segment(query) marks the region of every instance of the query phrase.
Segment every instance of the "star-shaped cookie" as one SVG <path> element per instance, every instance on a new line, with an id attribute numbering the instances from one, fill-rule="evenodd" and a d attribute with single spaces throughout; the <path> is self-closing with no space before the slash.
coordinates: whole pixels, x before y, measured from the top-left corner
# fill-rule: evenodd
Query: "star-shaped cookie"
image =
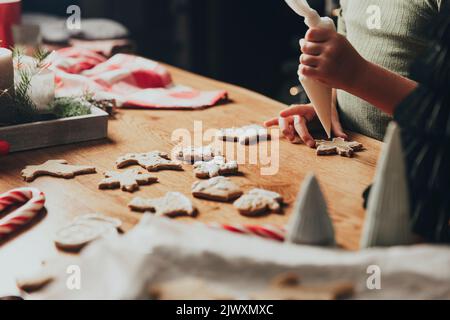
<path id="1" fill-rule="evenodd" d="M 346 141 L 342 138 L 335 138 L 331 141 L 321 140 L 316 141 L 317 155 L 321 156 L 326 155 L 332 155 L 337 154 L 344 157 L 353 157 L 354 153 L 363 150 L 363 146 L 361 143 L 353 141 L 351 142 Z"/>
<path id="2" fill-rule="evenodd" d="M 237 208 L 241 215 L 248 216 L 252 217 L 262 215 L 268 212 L 281 212 L 281 204 L 283 200 L 282 196 L 278 193 L 262 189 L 254 189 L 249 192 L 234 202 L 234 206 Z"/>
<path id="3" fill-rule="evenodd" d="M 232 201 L 240 197 L 243 193 L 238 186 L 234 183 L 228 178 L 222 176 L 218 176 L 208 180 L 195 182 L 192 187 L 192 193 L 195 197 L 204 199 L 208 200 L 219 201 L 227 202 Z"/>
<path id="4" fill-rule="evenodd" d="M 168 192 L 164 197 L 152 199 L 146 199 L 138 197 L 134 198 L 128 205 L 133 211 L 144 212 L 148 211 L 154 213 L 158 216 L 176 217 L 177 216 L 195 216 L 196 212 L 196 209 L 193 205 L 190 199 L 178 192 Z"/>
<path id="5" fill-rule="evenodd" d="M 194 173 L 197 178 L 204 179 L 215 177 L 221 175 L 230 175 L 238 173 L 238 165 L 236 161 L 231 161 L 227 162 L 223 156 L 217 156 L 212 159 L 208 161 L 198 161 L 194 163 Z"/>
<path id="6" fill-rule="evenodd" d="M 77 175 L 95 173 L 96 171 L 95 167 L 89 166 L 81 166 L 69 165 L 66 160 L 49 160 L 44 163 L 40 165 L 35 165 L 27 166 L 22 170 L 21 175 L 26 182 L 31 182 L 40 176 L 51 176 L 61 178 L 69 179 L 73 178 Z"/>
<path id="7" fill-rule="evenodd" d="M 252 144 L 263 141 L 267 141 L 271 139 L 271 136 L 266 128 L 259 125 L 252 124 L 254 125 L 250 125 L 238 128 L 235 127 L 231 128 L 222 129 L 218 132 L 217 137 L 220 140 L 224 141 L 239 142 L 240 144 L 247 145 Z"/>
<path id="8" fill-rule="evenodd" d="M 99 189 L 113 189 L 120 188 L 124 191 L 133 192 L 139 189 L 139 185 L 147 185 L 158 181 L 158 178 L 154 177 L 149 174 L 142 174 L 139 170 L 131 169 L 123 172 L 119 172 L 109 171 L 104 173 L 105 178 L 99 184 Z"/>
<path id="9" fill-rule="evenodd" d="M 176 170 L 178 171 L 183 170 L 182 165 L 179 163 L 172 161 L 167 153 L 158 151 L 153 151 L 146 153 L 130 153 L 120 157 L 116 161 L 116 165 L 118 169 L 123 168 L 132 165 L 139 165 L 144 168 L 151 172 L 159 171 L 164 170 Z"/>

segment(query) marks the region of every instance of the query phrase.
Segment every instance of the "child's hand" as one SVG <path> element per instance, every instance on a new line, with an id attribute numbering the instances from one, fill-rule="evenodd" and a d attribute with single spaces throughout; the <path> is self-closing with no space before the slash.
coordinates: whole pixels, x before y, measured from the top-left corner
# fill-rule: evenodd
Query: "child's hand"
<path id="1" fill-rule="evenodd" d="M 359 78 L 364 72 L 367 61 L 363 59 L 345 37 L 329 29 L 315 28 L 311 28 L 307 33 L 304 39 L 300 41 L 301 50 L 303 53 L 300 58 L 299 75 L 317 80 L 331 87 L 348 91 L 354 87 Z"/>
<path id="2" fill-rule="evenodd" d="M 315 139 L 311 135 L 308 129 L 307 124 L 315 119 L 317 116 L 313 106 L 310 104 L 306 105 L 294 105 L 280 112 L 280 116 L 286 119 L 286 129 L 282 132 L 284 136 L 292 142 L 294 142 L 297 134 L 302 139 L 305 144 L 312 148 L 316 146 Z M 337 137 L 348 138 L 344 132 L 340 123 L 336 109 L 333 107 L 332 114 L 332 132 Z M 274 118 L 264 123 L 265 127 L 270 127 L 279 125 L 279 118 Z M 300 123 L 295 129 L 294 125 L 294 116 L 300 116 Z"/>

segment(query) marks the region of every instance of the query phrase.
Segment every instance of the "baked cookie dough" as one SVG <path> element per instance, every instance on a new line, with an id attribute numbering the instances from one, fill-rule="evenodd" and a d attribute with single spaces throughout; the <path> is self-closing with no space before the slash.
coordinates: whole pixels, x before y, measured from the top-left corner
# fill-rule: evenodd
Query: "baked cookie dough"
<path id="1" fill-rule="evenodd" d="M 215 177 L 221 175 L 231 175 L 239 173 L 239 167 L 236 161 L 226 161 L 224 157 L 220 156 L 215 156 L 214 158 L 208 161 L 198 161 L 194 163 L 194 173 L 197 178 L 204 179 Z"/>
<path id="2" fill-rule="evenodd" d="M 60 178 L 70 179 L 75 177 L 76 175 L 96 173 L 95 167 L 89 166 L 83 166 L 69 165 L 66 160 L 49 160 L 44 163 L 40 165 L 33 165 L 27 166 L 22 170 L 21 175 L 25 181 L 30 182 L 34 181 L 37 177 L 42 176 L 50 176 Z"/>
<path id="3" fill-rule="evenodd" d="M 323 140 L 316 140 L 317 155 L 321 156 L 328 155 L 335 155 L 337 154 L 344 157 L 349 157 L 349 158 L 353 157 L 354 153 L 357 152 L 362 151 L 364 147 L 361 143 L 353 141 L 351 142 L 346 141 L 342 138 L 335 138 L 331 141 Z"/>
<path id="4" fill-rule="evenodd" d="M 243 127 L 235 128 L 237 127 L 222 129 L 217 133 L 217 138 L 223 141 L 238 142 L 243 145 L 247 145 L 270 140 L 271 136 L 267 129 L 268 128 L 263 127 L 259 125 L 251 124 L 253 125 L 248 125 Z"/>
<path id="5" fill-rule="evenodd" d="M 129 204 L 130 209 L 134 211 L 143 212 L 151 212 L 158 216 L 176 217 L 177 216 L 195 216 L 196 212 L 196 209 L 193 205 L 190 199 L 185 196 L 181 193 L 177 192 L 168 192 L 164 197 L 152 199 L 146 199 L 138 197 L 134 198 Z"/>
<path id="6" fill-rule="evenodd" d="M 99 183 L 99 189 L 115 189 L 120 188 L 124 191 L 131 192 L 138 190 L 140 185 L 148 185 L 157 182 L 158 178 L 154 177 L 149 174 L 144 174 L 137 170 L 131 169 L 123 172 L 119 172 L 109 171 L 104 173 L 105 178 Z"/>
<path id="7" fill-rule="evenodd" d="M 217 176 L 219 177 L 214 177 L 208 180 L 195 182 L 192 187 L 192 193 L 195 197 L 204 199 L 209 200 L 227 202 L 232 201 L 240 197 L 243 193 L 238 186 L 234 183 L 228 178 L 221 176 Z"/>
<path id="8" fill-rule="evenodd" d="M 159 151 L 152 151 L 145 153 L 129 153 L 123 156 L 119 157 L 116 161 L 116 165 L 118 169 L 126 167 L 133 165 L 138 165 L 151 172 L 159 171 L 164 170 L 175 170 L 179 171 L 183 170 L 182 166 L 179 162 L 172 161 L 167 153 Z"/>
<path id="9" fill-rule="evenodd" d="M 281 212 L 283 199 L 281 195 L 275 192 L 270 191 L 262 189 L 254 189 L 249 192 L 234 202 L 234 206 L 237 208 L 241 215 L 253 217 L 258 216 L 265 214 L 269 212 Z"/>

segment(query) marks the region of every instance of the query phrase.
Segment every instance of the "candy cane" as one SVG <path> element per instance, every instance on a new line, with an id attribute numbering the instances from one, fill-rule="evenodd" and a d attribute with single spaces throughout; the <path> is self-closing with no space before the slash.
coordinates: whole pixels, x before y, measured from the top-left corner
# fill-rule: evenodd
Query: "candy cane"
<path id="1" fill-rule="evenodd" d="M 3 156 L 8 154 L 10 150 L 10 146 L 8 142 L 6 141 L 0 140 L 0 156 Z"/>
<path id="2" fill-rule="evenodd" d="M 235 233 L 251 235 L 260 237 L 276 241 L 283 242 L 285 238 L 286 231 L 282 228 L 277 227 L 272 225 L 261 225 L 263 226 L 255 225 L 240 225 L 218 224 L 212 223 L 207 226 L 217 229 L 221 229 Z"/>
<path id="3" fill-rule="evenodd" d="M 45 197 L 42 192 L 34 188 L 20 188 L 12 190 L 0 195 L 0 213 L 7 208 L 13 205 L 18 205 L 23 204 L 22 206 L 4 218 L 0 220 L 0 241 L 16 232 L 21 228 L 30 223 L 31 220 L 36 217 L 40 210 L 44 207 L 45 201 Z"/>

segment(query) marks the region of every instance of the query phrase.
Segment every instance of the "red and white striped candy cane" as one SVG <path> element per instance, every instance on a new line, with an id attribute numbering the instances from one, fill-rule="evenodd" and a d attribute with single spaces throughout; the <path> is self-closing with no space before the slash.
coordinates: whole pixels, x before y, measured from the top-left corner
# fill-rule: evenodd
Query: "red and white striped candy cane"
<path id="1" fill-rule="evenodd" d="M 277 227 L 272 225 L 240 225 L 220 224 L 213 223 L 207 225 L 213 228 L 225 230 L 235 233 L 251 235 L 261 237 L 263 238 L 281 242 L 285 241 L 286 231 L 282 228 Z"/>
<path id="2" fill-rule="evenodd" d="M 37 189 L 33 188 L 17 188 L 0 195 L 0 213 L 10 206 L 23 204 L 21 207 L 6 216 L 0 220 L 0 241 L 16 232 L 27 224 L 36 217 L 40 210 L 44 207 L 45 201 L 45 197 L 43 193 Z"/>

